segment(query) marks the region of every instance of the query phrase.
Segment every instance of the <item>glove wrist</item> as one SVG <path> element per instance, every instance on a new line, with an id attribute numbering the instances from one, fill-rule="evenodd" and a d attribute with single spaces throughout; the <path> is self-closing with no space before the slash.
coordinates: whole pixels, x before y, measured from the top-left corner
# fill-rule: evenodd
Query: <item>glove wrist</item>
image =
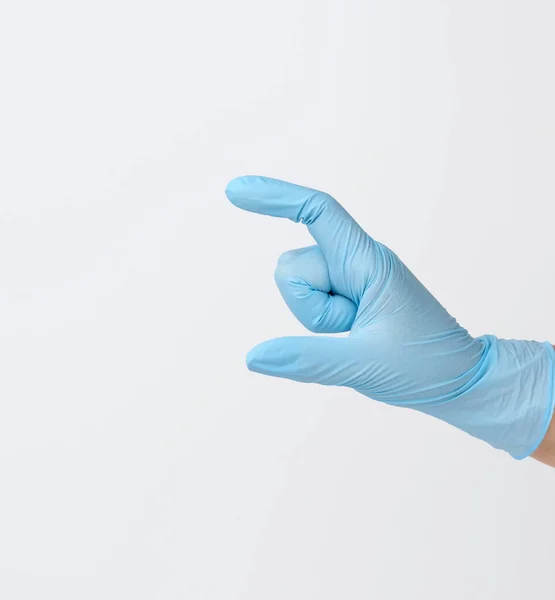
<path id="1" fill-rule="evenodd" d="M 471 385 L 454 399 L 442 404 L 413 407 L 447 422 L 495 447 L 506 451 L 516 459 L 523 459 L 535 451 L 545 436 L 552 418 L 554 406 L 554 376 L 555 350 L 551 344 L 532 341 L 506 340 L 487 335 L 477 338 L 484 346 L 480 368 Z"/>

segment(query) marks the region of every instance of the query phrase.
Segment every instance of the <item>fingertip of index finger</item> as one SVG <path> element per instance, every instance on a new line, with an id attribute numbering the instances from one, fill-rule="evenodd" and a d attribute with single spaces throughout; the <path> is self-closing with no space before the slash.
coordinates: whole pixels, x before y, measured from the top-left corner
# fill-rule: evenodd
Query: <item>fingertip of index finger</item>
<path id="1" fill-rule="evenodd" d="M 267 178 L 251 175 L 237 176 L 229 181 L 225 189 L 225 193 L 228 199 L 235 205 L 243 208 L 244 200 L 255 193 L 263 187 L 266 183 Z"/>
<path id="2" fill-rule="evenodd" d="M 228 183 L 225 192 L 229 200 L 236 206 L 244 210 L 279 217 L 291 218 L 297 222 L 299 207 L 307 196 L 315 191 L 297 185 L 280 180 L 262 176 L 251 175 L 234 178 Z"/>

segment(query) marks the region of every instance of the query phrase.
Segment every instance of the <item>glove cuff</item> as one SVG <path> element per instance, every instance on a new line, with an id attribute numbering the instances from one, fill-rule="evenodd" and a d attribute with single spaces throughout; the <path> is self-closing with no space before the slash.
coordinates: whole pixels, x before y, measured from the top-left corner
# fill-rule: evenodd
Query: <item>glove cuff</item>
<path id="1" fill-rule="evenodd" d="M 555 350 L 550 342 L 542 342 L 499 339 L 488 335 L 477 338 L 484 346 L 479 375 L 471 385 L 457 397 L 442 404 L 413 406 L 413 408 L 436 417 L 488 443 L 494 447 L 506 451 L 517 460 L 525 458 L 535 451 L 542 441 L 549 427 L 554 409 Z"/>

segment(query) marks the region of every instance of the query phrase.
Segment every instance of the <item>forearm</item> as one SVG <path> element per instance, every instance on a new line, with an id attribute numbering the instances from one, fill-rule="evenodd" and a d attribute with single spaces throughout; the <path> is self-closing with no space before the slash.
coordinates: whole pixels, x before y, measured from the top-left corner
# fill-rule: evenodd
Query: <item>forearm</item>
<path id="1" fill-rule="evenodd" d="M 537 450 L 531 454 L 531 457 L 543 463 L 552 467 L 555 467 L 555 418 L 551 423 L 549 428 L 543 440 Z"/>
<path id="2" fill-rule="evenodd" d="M 550 426 L 544 438 L 538 448 L 531 455 L 531 457 L 543 463 L 552 467 L 555 467 L 555 419 L 552 419 Z"/>

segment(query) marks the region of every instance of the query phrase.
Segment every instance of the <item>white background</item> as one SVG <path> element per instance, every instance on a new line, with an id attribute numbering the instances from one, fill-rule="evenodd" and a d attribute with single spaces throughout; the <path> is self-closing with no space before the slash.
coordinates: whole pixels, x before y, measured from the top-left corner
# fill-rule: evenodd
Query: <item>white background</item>
<path id="1" fill-rule="evenodd" d="M 242 174 L 263 174 L 322 189 L 336 196 L 373 236 L 392 247 L 471 333 L 555 341 L 553 212 L 555 147 L 554 8 L 552 1 L 450 0 L 302 0 L 34 2 L 3 0 L 0 11 L 0 597 L 7 600 L 159 600 L 512 599 L 553 597 L 555 581 L 555 471 L 528 459 L 519 463 L 446 425 L 420 414 L 379 405 L 348 390 L 303 385 L 249 374 L 243 360 L 250 346 L 269 337 L 303 332 L 278 295 L 271 275 L 279 253 L 312 242 L 303 226 L 241 212 L 228 203 L 223 192 L 228 179 Z"/>

